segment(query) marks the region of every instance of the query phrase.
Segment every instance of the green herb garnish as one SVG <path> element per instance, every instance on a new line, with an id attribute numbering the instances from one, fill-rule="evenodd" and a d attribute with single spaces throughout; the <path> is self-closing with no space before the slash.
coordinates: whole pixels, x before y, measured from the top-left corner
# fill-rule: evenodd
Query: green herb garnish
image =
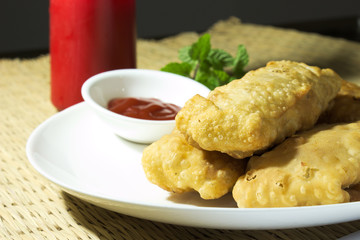
<path id="1" fill-rule="evenodd" d="M 161 71 L 169 72 L 192 78 L 193 79 L 203 84 L 212 90 L 217 87 L 226 84 L 235 79 L 241 78 L 245 73 L 244 69 L 247 65 L 249 61 L 248 54 L 244 45 L 239 45 L 235 57 L 223 50 L 219 49 L 211 49 L 210 34 L 204 34 L 194 43 L 191 46 L 187 46 L 180 49 L 178 57 L 182 63 L 172 62 L 161 68 Z"/>

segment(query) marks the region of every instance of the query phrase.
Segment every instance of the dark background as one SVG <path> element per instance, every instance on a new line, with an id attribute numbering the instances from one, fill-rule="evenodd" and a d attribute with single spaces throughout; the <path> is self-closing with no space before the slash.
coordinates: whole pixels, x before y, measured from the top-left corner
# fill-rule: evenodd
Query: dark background
<path id="1" fill-rule="evenodd" d="M 203 32 L 220 19 L 226 19 L 233 15 L 240 18 L 242 22 L 293 28 L 304 31 L 315 32 L 327 35 L 344 38 L 355 41 L 360 41 L 360 22 L 358 17 L 360 13 L 360 1 L 356 0 L 330 1 L 305 0 L 299 1 L 278 0 L 268 1 L 253 0 L 249 1 L 231 0 L 212 1 L 208 0 L 183 0 L 179 1 L 165 0 L 137 0 L 137 32 L 139 38 L 153 38 L 158 39 L 184 31 L 194 31 Z M 31 57 L 48 52 L 49 38 L 49 16 L 48 9 L 50 0 L 0 0 L 0 57 Z"/>

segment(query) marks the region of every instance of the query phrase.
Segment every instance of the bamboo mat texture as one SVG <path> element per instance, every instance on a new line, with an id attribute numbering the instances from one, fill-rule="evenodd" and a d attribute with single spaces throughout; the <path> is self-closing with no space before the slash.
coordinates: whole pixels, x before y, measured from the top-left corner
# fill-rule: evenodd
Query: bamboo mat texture
<path id="1" fill-rule="evenodd" d="M 0 66 L 0 239 L 159 239 L 265 239 L 269 240 L 324 239 L 336 239 L 360 229 L 360 221 L 317 227 L 293 229 L 261 231 L 251 230 L 226 230 L 194 228 L 147 221 L 106 210 L 81 200 L 62 191 L 59 187 L 43 177 L 32 167 L 27 158 L 25 148 L 28 137 L 39 124 L 57 112 L 50 102 L 50 74 L 49 55 L 31 59 L 0 59 Z M 360 44 L 342 39 L 333 38 L 286 29 L 242 23 L 239 19 L 233 17 L 214 24 L 208 31 L 211 35 L 212 47 L 224 49 L 234 55 L 239 44 L 245 44 L 250 56 L 248 70 L 263 66 L 269 61 L 286 59 L 304 62 L 308 64 L 332 68 L 345 79 L 351 81 L 360 81 Z M 179 48 L 189 45 L 197 40 L 200 35 L 191 31 L 160 40 L 147 40 L 139 39 L 137 44 L 138 68 L 153 69 L 158 70 L 170 61 L 178 61 L 177 55 Z"/>

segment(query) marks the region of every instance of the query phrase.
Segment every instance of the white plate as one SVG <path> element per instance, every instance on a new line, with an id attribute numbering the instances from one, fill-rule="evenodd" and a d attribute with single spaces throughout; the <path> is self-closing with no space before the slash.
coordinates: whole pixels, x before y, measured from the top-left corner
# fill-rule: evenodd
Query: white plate
<path id="1" fill-rule="evenodd" d="M 103 125 L 84 103 L 80 103 L 53 116 L 39 126 L 31 135 L 27 144 L 27 155 L 34 168 L 51 181 L 61 186 L 63 190 L 82 199 L 104 208 L 135 217 L 167 223 L 198 227 L 225 229 L 278 229 L 306 227 L 338 223 L 360 219 L 360 202 L 319 206 L 287 208 L 238 209 L 230 194 L 218 200 L 201 200 L 196 193 L 177 195 L 172 195 L 147 181 L 141 166 L 141 155 L 145 145 L 135 144 L 119 138 Z"/>

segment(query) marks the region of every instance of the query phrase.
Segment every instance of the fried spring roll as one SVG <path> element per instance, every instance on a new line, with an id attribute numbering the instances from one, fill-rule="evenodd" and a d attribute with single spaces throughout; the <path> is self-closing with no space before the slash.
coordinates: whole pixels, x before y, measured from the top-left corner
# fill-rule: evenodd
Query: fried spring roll
<path id="1" fill-rule="evenodd" d="M 263 154 L 262 156 L 253 156 L 249 161 L 246 174 L 240 177 L 234 187 L 233 192 L 233 196 L 238 206 L 242 208 L 249 207 L 288 207 L 318 205 L 341 203 L 357 200 L 359 187 L 355 187 L 360 183 L 360 122 L 341 125 L 320 125 L 313 129 L 294 136 L 286 140 L 272 150 Z"/>
<path id="2" fill-rule="evenodd" d="M 176 193 L 181 193 L 193 191 L 198 191 L 202 199 L 217 199 L 231 191 L 233 186 L 240 175 L 244 173 L 246 161 L 240 161 L 220 152 L 210 152 L 195 148 L 187 143 L 182 135 L 176 129 L 173 133 L 164 136 L 159 140 L 151 144 L 144 150 L 142 158 L 142 163 L 145 174 L 149 181 L 168 191 Z"/>
<path id="3" fill-rule="evenodd" d="M 320 116 L 319 123 L 348 123 L 358 121 L 360 120 L 360 86 L 354 83 L 343 80 L 342 83 L 341 88 L 339 92 L 326 111 Z"/>
<path id="4" fill-rule="evenodd" d="M 296 131 L 308 129 L 314 126 L 322 112 L 327 108 L 329 103 L 339 91 L 342 79 L 331 69 L 322 69 L 291 61 L 274 61 L 268 63 L 265 67 L 249 72 L 241 79 L 233 81 L 226 85 L 214 89 L 207 98 L 196 95 L 188 101 L 176 117 L 176 125 L 191 145 L 210 151 L 219 151 L 240 159 L 251 156 L 255 153 L 259 153 L 278 143 L 282 142 L 286 137 L 293 135 Z"/>

